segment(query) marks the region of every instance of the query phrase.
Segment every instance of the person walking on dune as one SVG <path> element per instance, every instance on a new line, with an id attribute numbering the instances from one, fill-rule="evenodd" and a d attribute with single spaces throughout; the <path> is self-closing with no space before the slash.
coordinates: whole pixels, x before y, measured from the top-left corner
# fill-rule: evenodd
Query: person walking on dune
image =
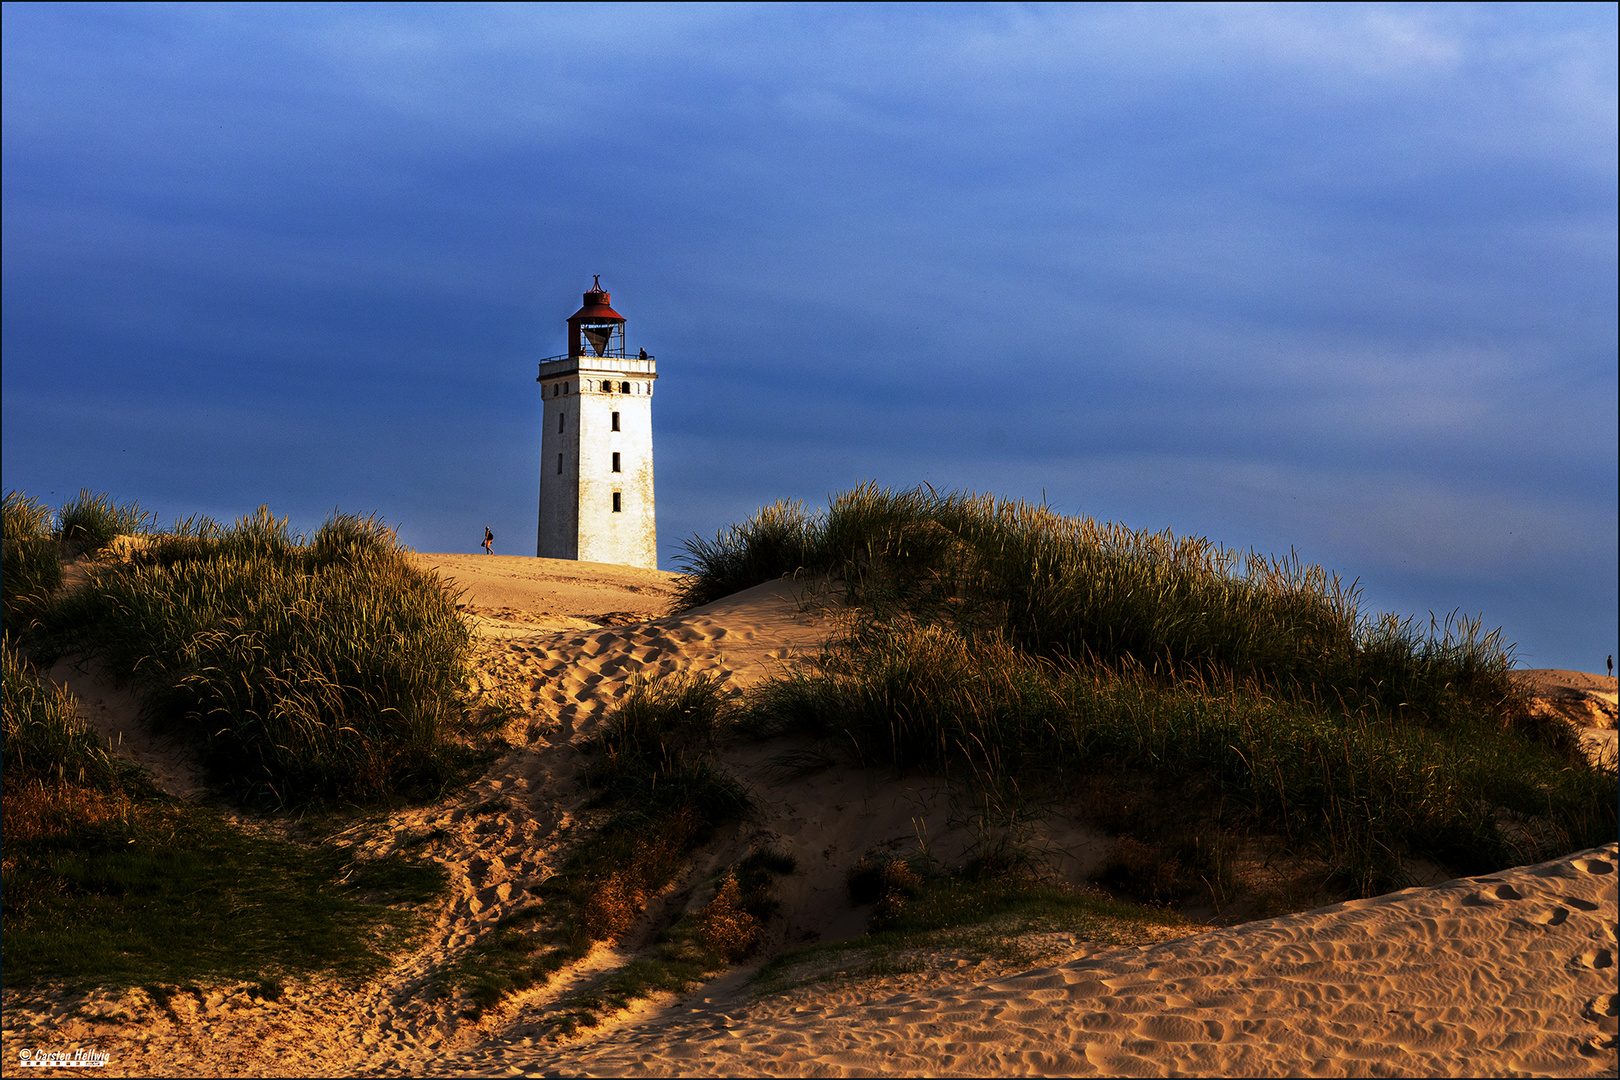
<path id="1" fill-rule="evenodd" d="M 486 554 L 492 554 L 492 545 L 494 537 L 492 531 L 486 526 L 484 539 L 482 545 Z"/>

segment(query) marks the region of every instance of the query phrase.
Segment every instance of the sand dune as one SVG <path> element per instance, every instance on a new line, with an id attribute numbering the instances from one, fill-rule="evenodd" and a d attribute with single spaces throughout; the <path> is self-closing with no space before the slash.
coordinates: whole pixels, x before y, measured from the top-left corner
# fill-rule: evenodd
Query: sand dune
<path id="1" fill-rule="evenodd" d="M 1154 947 L 1109 950 L 997 981 L 951 985 L 932 975 L 924 985 L 863 984 L 834 990 L 812 988 L 757 1002 L 735 999 L 671 1008 L 665 1015 L 591 1042 L 553 1050 L 499 1038 L 444 1068 L 469 1075 L 1038 1075 L 1613 1075 L 1615 1070 L 1616 844 L 1556 861 L 1201 934 Z"/>
<path id="2" fill-rule="evenodd" d="M 214 987 L 161 1008 L 142 991 L 6 998 L 0 1042 L 8 1065 L 23 1047 L 98 1047 L 113 1055 L 106 1073 L 228 1075 L 454 1074 L 459 1075 L 581 1074 L 804 1075 L 1090 1073 L 1615 1075 L 1616 845 L 1543 864 L 1225 929 L 1184 928 L 1178 940 L 1127 949 L 1065 939 L 1043 943 L 1044 967 L 1022 973 L 949 957 L 922 974 L 818 984 L 759 998 L 739 970 L 690 995 L 645 1001 L 567 1045 L 546 1041 L 539 1020 L 550 1001 L 631 957 L 652 923 L 563 974 L 557 984 L 516 995 L 475 1022 L 425 992 L 434 974 L 530 897 L 529 890 L 558 869 L 582 804 L 579 741 L 592 733 L 633 678 L 685 671 L 713 674 L 738 691 L 815 655 L 840 617 L 836 598 L 793 581 L 767 584 L 679 616 L 667 615 L 673 574 L 503 555 L 419 555 L 454 581 L 479 633 L 477 699 L 516 710 L 505 734 L 514 747 L 471 789 L 448 801 L 358 823 L 346 838 L 372 856 L 404 851 L 445 865 L 453 886 L 421 943 L 372 984 L 353 989 L 322 980 L 291 985 L 280 1003 L 255 999 L 246 987 Z M 951 817 L 948 793 L 936 782 L 842 768 L 783 779 L 768 745 L 735 749 L 726 764 L 762 797 L 757 819 L 717 838 L 707 857 L 667 890 L 665 905 L 695 907 L 709 873 L 762 841 L 793 852 L 802 869 L 782 880 L 783 919 L 773 921 L 766 947 L 858 936 L 867 916 L 843 894 L 843 871 L 865 851 L 926 840 L 948 862 L 973 841 Z M 133 704 L 90 674 L 62 672 L 101 731 L 135 749 L 177 795 L 195 794 L 196 776 L 168 749 L 135 731 Z M 1106 851 L 1108 838 L 1056 822 L 1045 835 L 1058 874 L 1082 882 Z"/>

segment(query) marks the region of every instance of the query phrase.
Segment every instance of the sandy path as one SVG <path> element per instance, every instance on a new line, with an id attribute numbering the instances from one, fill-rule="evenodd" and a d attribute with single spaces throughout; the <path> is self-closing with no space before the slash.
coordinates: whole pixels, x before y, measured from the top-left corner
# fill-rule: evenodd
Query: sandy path
<path id="1" fill-rule="evenodd" d="M 451 800 L 363 820 L 338 837 L 369 856 L 400 852 L 437 861 L 448 870 L 452 894 L 431 913 L 432 924 L 418 948 L 397 957 L 380 980 L 348 989 L 327 980 L 293 983 L 280 1003 L 256 1000 L 245 986 L 216 988 L 171 999 L 172 1015 L 142 991 L 26 998 L 6 990 L 0 1045 L 9 1063 L 22 1048 L 103 1048 L 115 1057 L 103 1074 L 293 1075 L 425 1070 L 453 1049 L 474 1044 L 510 1014 L 538 996 L 556 996 L 558 987 L 515 997 L 480 1023 L 469 1023 L 455 998 L 429 1000 L 426 991 L 434 974 L 511 911 L 532 902 L 527 889 L 560 868 L 584 793 L 575 780 L 584 758 L 573 743 L 595 729 L 633 678 L 689 670 L 716 675 L 734 689 L 768 677 L 796 659 L 817 652 L 831 624 L 793 583 L 772 583 L 680 616 L 598 627 L 581 615 L 635 618 L 668 611 L 674 574 L 537 559 L 418 555 L 461 587 L 481 636 L 475 697 L 519 699 L 524 712 L 506 730 L 514 747 L 467 791 Z M 133 699 L 103 679 L 65 667 L 51 673 L 80 695 L 80 714 L 160 773 L 171 792 L 184 797 L 198 793 L 182 755 L 143 733 Z M 630 958 L 601 948 L 569 979 Z M 579 628 L 557 633 L 556 618 L 577 619 Z M 509 618 L 489 619 L 478 611 L 505 608 Z"/>
<path id="2" fill-rule="evenodd" d="M 547 740 L 553 744 L 591 733 L 635 677 L 656 678 L 687 670 L 719 676 L 729 687 L 739 690 L 779 674 L 788 666 L 815 656 L 833 624 L 825 605 L 806 587 L 787 581 L 764 584 L 686 613 L 632 624 L 561 632 L 537 628 L 521 634 L 514 623 L 478 624 L 483 639 L 478 656 L 478 688 L 484 695 L 503 694 L 514 696 L 527 714 L 556 723 Z"/>

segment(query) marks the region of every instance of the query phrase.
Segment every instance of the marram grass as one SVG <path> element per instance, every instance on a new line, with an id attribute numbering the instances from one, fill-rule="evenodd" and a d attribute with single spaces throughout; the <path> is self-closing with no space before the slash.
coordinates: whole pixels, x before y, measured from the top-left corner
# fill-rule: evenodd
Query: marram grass
<path id="1" fill-rule="evenodd" d="M 1357 587 L 1293 556 L 1274 558 L 1232 551 L 1201 538 L 1142 532 L 989 496 L 886 490 L 870 484 L 834 497 L 821 515 L 781 502 L 707 541 L 690 540 L 681 603 L 692 606 L 785 574 L 822 573 L 842 581 L 859 614 L 855 627 L 824 656 L 820 670 L 789 676 L 759 691 L 748 723 L 760 731 L 799 731 L 891 767 L 955 771 L 987 791 L 1048 790 L 1122 770 L 1147 775 L 1159 791 L 1208 800 L 1245 824 L 1311 845 L 1363 892 L 1401 882 L 1401 860 L 1424 855 L 1466 873 L 1541 858 L 1612 839 L 1616 825 L 1614 772 L 1590 767 L 1564 725 L 1534 720 L 1510 677 L 1512 650 L 1477 618 L 1429 624 L 1362 613 Z"/>
<path id="2" fill-rule="evenodd" d="M 3 609 L 0 613 L 0 631 L 8 643 L 20 641 L 50 604 L 52 594 L 62 583 L 62 564 L 55 533 L 52 512 L 39 501 L 16 491 L 9 491 L 0 503 L 0 575 L 3 579 Z"/>
<path id="3" fill-rule="evenodd" d="M 390 531 L 375 520 L 334 514 L 307 543 L 291 537 L 285 522 L 263 508 L 227 529 L 207 520 L 187 522 L 133 550 L 127 559 L 92 564 L 86 585 L 55 602 L 38 642 L 44 651 L 95 656 L 139 691 L 148 721 L 179 730 L 200 745 L 216 781 L 250 803 L 284 805 L 310 799 L 373 800 L 400 793 L 433 794 L 458 773 L 458 753 L 447 738 L 465 718 L 464 690 L 472 640 L 445 582 L 413 565 Z"/>
<path id="4" fill-rule="evenodd" d="M 1423 855 L 1468 873 L 1546 858 L 1613 838 L 1615 775 L 1577 763 L 1518 731 L 1482 720 L 1441 729 L 1405 721 L 1369 702 L 1351 711 L 1331 702 L 1278 694 L 1259 681 L 1213 678 L 1167 680 L 1142 670 L 1037 659 L 1001 641 L 967 639 L 952 628 L 904 623 L 863 627 L 824 657 L 820 670 L 795 674 L 762 688 L 755 700 L 753 723 L 765 731 L 796 731 L 854 751 L 874 765 L 957 773 L 987 791 L 1017 789 L 1063 793 L 1091 775 L 1128 771 L 1149 774 L 1157 787 L 1222 804 L 1229 824 L 1245 824 L 1311 844 L 1362 891 L 1399 883 L 1401 859 Z"/>
<path id="5" fill-rule="evenodd" d="M 1221 673 L 1303 692 L 1364 700 L 1442 725 L 1462 713 L 1484 712 L 1519 723 L 1531 722 L 1508 675 L 1513 660 L 1498 631 L 1485 632 L 1480 621 L 1455 617 L 1431 626 L 1360 611 L 1358 587 L 1292 555 L 1276 558 L 1226 549 L 1204 538 L 1138 531 L 1013 500 L 921 489 L 896 492 L 869 484 L 833 497 L 824 513 L 811 516 L 797 503 L 778 503 L 708 540 L 689 539 L 678 603 L 687 608 L 783 575 L 824 572 L 842 580 L 853 598 L 872 610 L 895 606 L 937 622 L 952 622 L 971 634 L 992 633 L 1033 656 L 1142 667 L 1158 675 Z"/>

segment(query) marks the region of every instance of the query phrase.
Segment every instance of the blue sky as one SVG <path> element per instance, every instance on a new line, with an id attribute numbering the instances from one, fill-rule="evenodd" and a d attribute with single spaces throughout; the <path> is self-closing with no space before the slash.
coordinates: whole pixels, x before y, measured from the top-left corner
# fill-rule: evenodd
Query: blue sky
<path id="1" fill-rule="evenodd" d="M 866 479 L 1047 500 L 1058 509 L 1302 556 L 1359 579 L 1371 604 L 1402 613 L 1484 612 L 1530 665 L 1600 670 L 1617 628 L 1617 8 L 1613 5 L 1269 6 L 65 6 L 4 4 L 3 55 L 3 485 L 58 502 L 84 485 L 174 515 L 233 517 L 264 502 L 307 529 L 332 508 L 381 513 L 419 550 L 475 550 L 488 523 L 503 554 L 533 552 L 540 414 L 534 362 L 565 349 L 565 321 L 596 273 L 661 369 L 655 416 L 661 559 L 777 497 L 815 504 Z"/>

